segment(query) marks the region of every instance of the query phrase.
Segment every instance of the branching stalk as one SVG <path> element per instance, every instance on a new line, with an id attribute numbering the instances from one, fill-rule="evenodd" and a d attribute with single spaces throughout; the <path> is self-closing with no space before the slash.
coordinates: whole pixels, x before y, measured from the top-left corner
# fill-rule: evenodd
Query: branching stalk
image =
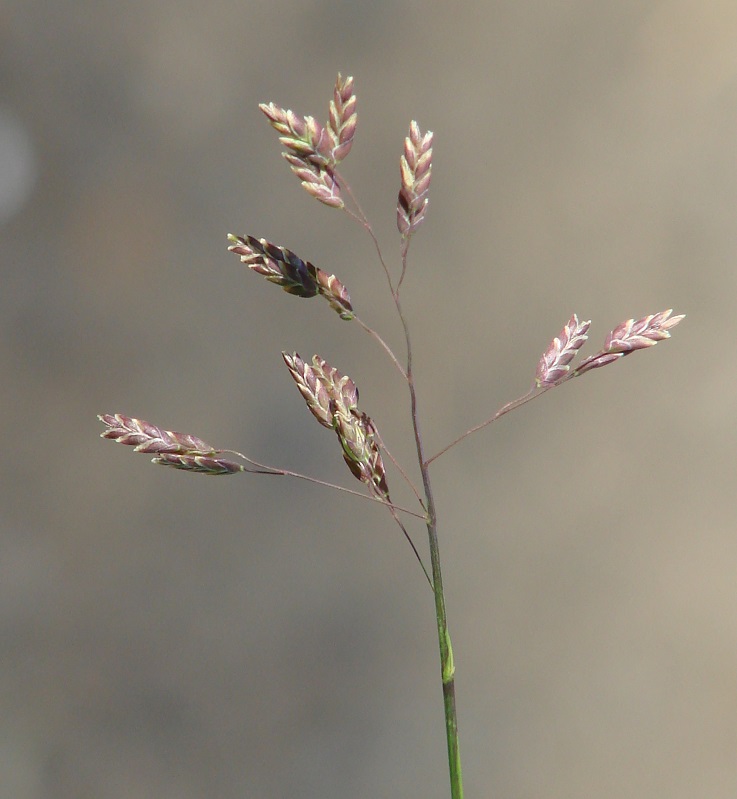
<path id="1" fill-rule="evenodd" d="M 507 413 L 515 409 L 540 396 L 555 386 L 550 385 L 539 388 L 535 387 L 531 388 L 527 393 L 503 406 L 492 416 L 481 423 L 467 430 L 426 461 L 425 465 L 429 466 L 435 460 L 469 436 L 483 429 L 497 420 Z"/>
<path id="2" fill-rule="evenodd" d="M 410 396 L 410 407 L 413 430 L 419 466 L 425 495 L 426 519 L 431 560 L 432 586 L 434 594 L 439 646 L 451 794 L 452 799 L 463 799 L 463 789 L 455 693 L 455 667 L 451 641 L 448 628 L 443 585 L 435 505 L 428 464 L 425 460 L 424 448 L 419 419 L 413 369 L 412 348 L 409 327 L 401 305 L 399 290 L 406 273 L 408 252 L 411 238 L 407 236 L 402 247 L 402 267 L 400 280 L 395 288 L 375 234 L 360 205 L 341 177 L 341 183 L 351 197 L 361 217 L 359 221 L 371 237 L 384 270 L 391 293 L 403 330 L 406 349 L 406 368 L 402 369 L 388 347 L 384 345 L 406 379 Z"/>
<path id="3" fill-rule="evenodd" d="M 418 412 L 412 360 L 412 349 L 410 333 L 406 318 L 403 312 L 397 288 L 392 294 L 404 332 L 407 356 L 406 374 L 410 397 L 412 424 L 428 512 L 427 525 L 439 645 L 450 781 L 452 799 L 463 799 L 463 790 L 455 693 L 455 669 L 452 647 L 447 622 L 437 527 L 437 517 L 429 470 L 425 457 Z M 405 249 L 403 261 L 407 261 Z M 403 274 L 407 266 L 403 262 Z"/>

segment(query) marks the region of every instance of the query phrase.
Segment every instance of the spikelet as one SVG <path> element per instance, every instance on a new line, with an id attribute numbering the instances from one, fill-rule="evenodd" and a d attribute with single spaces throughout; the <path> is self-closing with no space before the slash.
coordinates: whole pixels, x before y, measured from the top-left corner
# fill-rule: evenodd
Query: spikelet
<path id="1" fill-rule="evenodd" d="M 593 369 L 607 365 L 637 350 L 651 347 L 660 341 L 671 337 L 670 330 L 684 319 L 685 315 L 671 316 L 673 309 L 668 309 L 662 312 L 646 316 L 638 320 L 629 319 L 617 326 L 607 335 L 603 349 L 586 359 L 576 369 L 571 376 L 579 376 Z"/>
<path id="2" fill-rule="evenodd" d="M 100 434 L 102 438 L 110 439 L 125 445 L 134 446 L 136 452 L 153 453 L 167 453 L 209 455 L 217 454 L 217 450 L 199 438 L 192 435 L 167 430 L 145 421 L 120 414 L 102 414 L 97 417 L 108 428 Z"/>
<path id="3" fill-rule="evenodd" d="M 580 322 L 574 313 L 559 335 L 551 343 L 539 361 L 535 377 L 537 387 L 551 386 L 560 381 L 570 370 L 570 363 L 580 348 L 588 338 L 586 334 L 592 321 Z"/>
<path id="4" fill-rule="evenodd" d="M 320 423 L 327 428 L 333 429 L 333 417 L 337 411 L 347 415 L 357 408 L 358 390 L 355 384 L 349 377 L 345 376 L 317 355 L 313 356 L 312 364 L 307 364 L 296 352 L 291 354 L 282 351 L 282 356 L 293 378 L 309 409 Z"/>
<path id="5" fill-rule="evenodd" d="M 310 116 L 303 117 L 297 114 L 290 109 L 284 109 L 272 102 L 259 104 L 260 110 L 265 114 L 276 131 L 280 134 L 280 143 L 291 153 L 320 168 L 331 165 L 330 151 L 331 147 L 331 140 L 323 126 Z"/>
<path id="6" fill-rule="evenodd" d="M 328 121 L 324 127 L 312 116 L 301 116 L 289 109 L 285 109 L 273 103 L 263 103 L 258 106 L 279 134 L 281 143 L 285 148 L 283 155 L 307 192 L 329 207 L 344 208 L 344 203 L 335 170 L 339 162 L 347 156 L 352 146 L 357 124 L 356 96 L 353 92 L 353 79 L 350 75 L 344 79 L 339 72 L 329 107 Z"/>
<path id="7" fill-rule="evenodd" d="M 409 237 L 423 221 L 428 203 L 427 197 L 432 173 L 432 147 L 433 135 L 432 131 L 422 134 L 417 122 L 413 120 L 410 124 L 408 137 L 405 139 L 404 152 L 400 159 L 401 186 L 398 197 L 397 212 L 397 226 L 404 239 Z"/>
<path id="8" fill-rule="evenodd" d="M 253 271 L 264 276 L 267 280 L 280 286 L 286 292 L 299 297 L 310 298 L 319 295 L 324 297 L 343 320 L 352 320 L 354 316 L 352 304 L 347 289 L 335 275 L 329 275 L 309 262 L 301 260 L 292 250 L 274 244 L 263 238 L 257 239 L 251 236 L 235 236 L 229 233 L 228 238 L 231 243 L 228 249 L 239 256 L 244 263 Z"/>
<path id="9" fill-rule="evenodd" d="M 334 95 L 329 107 L 329 116 L 326 128 L 331 144 L 331 150 L 332 166 L 336 165 L 346 157 L 351 149 L 357 124 L 357 115 L 355 111 L 357 100 L 356 96 L 353 92 L 353 76 L 348 76 L 344 80 L 339 72 L 334 89 Z"/>
<path id="10" fill-rule="evenodd" d="M 107 427 L 100 436 L 134 448 L 135 452 L 154 453 L 153 463 L 214 476 L 250 471 L 245 466 L 221 456 L 223 451 L 215 448 L 193 435 L 166 430 L 143 420 L 119 414 L 102 414 L 97 417 Z"/>
<path id="11" fill-rule="evenodd" d="M 307 364 L 296 352 L 291 354 L 283 351 L 282 355 L 291 375 L 311 412 L 322 426 L 336 430 L 345 462 L 353 475 L 367 486 L 373 494 L 387 501 L 389 497 L 385 469 L 378 442 L 378 435 L 373 421 L 358 409 L 358 390 L 354 382 L 315 354 L 311 364 Z"/>
<path id="12" fill-rule="evenodd" d="M 340 187 L 331 168 L 317 166 L 298 156 L 285 152 L 283 156 L 288 162 L 293 173 L 300 179 L 302 187 L 311 195 L 329 207 L 344 208 L 344 202 L 341 195 Z"/>
<path id="13" fill-rule="evenodd" d="M 229 475 L 249 471 L 244 465 L 224 458 L 219 457 L 185 454 L 179 454 L 165 453 L 151 459 L 154 464 L 167 466 L 177 469 L 215 476 Z"/>

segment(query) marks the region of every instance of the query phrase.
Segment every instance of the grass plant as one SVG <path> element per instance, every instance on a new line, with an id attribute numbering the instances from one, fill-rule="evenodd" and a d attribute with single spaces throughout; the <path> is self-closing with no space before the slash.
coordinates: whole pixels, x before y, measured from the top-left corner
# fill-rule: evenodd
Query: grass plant
<path id="1" fill-rule="evenodd" d="M 406 537 L 432 591 L 437 625 L 451 798 L 462 799 L 463 789 L 455 695 L 455 661 L 447 621 L 440 556 L 438 523 L 431 479 L 431 464 L 462 440 L 553 388 L 667 339 L 683 317 L 668 310 L 625 321 L 609 332 L 599 350 L 573 365 L 592 325 L 573 314 L 539 359 L 530 389 L 432 455 L 425 452 L 414 375 L 410 327 L 401 302 L 402 285 L 409 265 L 410 244 L 427 215 L 433 156 L 433 134 L 411 121 L 399 162 L 399 188 L 397 202 L 398 264 L 390 269 L 371 225 L 339 167 L 352 148 L 357 125 L 356 100 L 353 78 L 338 75 L 324 126 L 312 116 L 303 116 L 270 102 L 259 107 L 279 135 L 284 158 L 306 192 L 325 205 L 348 214 L 370 235 L 404 334 L 402 353 L 397 355 L 384 339 L 357 316 L 344 283 L 285 247 L 251 235 L 229 235 L 229 248 L 249 269 L 297 298 L 322 297 L 345 322 L 357 324 L 376 341 L 406 382 L 421 488 L 416 487 L 407 470 L 392 458 L 373 419 L 359 405 L 359 390 L 352 379 L 317 354 L 308 361 L 295 352 L 282 352 L 283 361 L 315 421 L 335 434 L 343 460 L 354 478 L 362 484 L 361 492 L 328 483 L 317 478 L 261 463 L 236 450 L 216 448 L 194 435 L 176 432 L 118 413 L 98 416 L 105 427 L 101 437 L 134 447 L 134 451 L 152 454 L 155 464 L 212 476 L 249 473 L 302 479 L 360 496 L 383 505 Z M 385 462 L 392 461 L 400 478 L 408 482 L 417 501 L 414 508 L 401 507 L 392 501 Z M 424 523 L 428 537 L 429 566 L 409 532 L 407 523 L 419 519 Z"/>

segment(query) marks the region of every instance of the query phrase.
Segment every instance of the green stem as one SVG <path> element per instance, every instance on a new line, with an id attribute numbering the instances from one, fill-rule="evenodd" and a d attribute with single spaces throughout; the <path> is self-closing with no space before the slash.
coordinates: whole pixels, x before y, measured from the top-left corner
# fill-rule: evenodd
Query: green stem
<path id="1" fill-rule="evenodd" d="M 463 791 L 454 682 L 455 669 L 453 652 L 448 628 L 442 578 L 435 507 L 431 488 L 428 468 L 423 463 L 422 476 L 428 504 L 428 519 L 427 528 L 428 532 L 439 644 L 448 754 L 450 783 L 452 799 L 463 799 Z M 419 458 L 422 463 L 422 455 L 420 451 Z"/>
<path id="2" fill-rule="evenodd" d="M 451 794 L 451 799 L 463 799 L 463 790 L 456 709 L 454 676 L 455 672 L 453 653 L 447 623 L 437 531 L 437 519 L 428 466 L 425 457 L 417 409 L 417 403 L 412 364 L 412 350 L 409 328 L 400 303 L 399 290 L 406 272 L 409 239 L 404 241 L 402 247 L 402 270 L 399 282 L 395 289 L 375 234 L 360 205 L 347 184 L 341 177 L 341 181 L 357 207 L 358 215 L 350 213 L 368 232 L 373 241 L 387 280 L 403 329 L 406 343 L 407 363 L 404 373 L 410 393 L 412 422 L 418 458 L 426 500 L 427 516 L 427 526 L 431 559 L 432 588 L 434 593 L 440 655 Z"/>
<path id="3" fill-rule="evenodd" d="M 463 790 L 459 743 L 454 680 L 455 670 L 453 652 L 447 622 L 443 589 L 434 507 L 429 511 L 431 519 L 427 524 L 430 546 L 432 571 L 440 654 L 447 742 L 451 795 L 452 799 L 463 799 Z"/>
<path id="4" fill-rule="evenodd" d="M 427 516 L 427 526 L 431 559 L 432 584 L 434 595 L 439 644 L 443 692 L 451 794 L 452 799 L 463 799 L 463 791 L 454 682 L 455 668 L 450 636 L 448 631 L 437 529 L 437 518 L 428 465 L 425 461 L 424 451 L 417 410 L 417 404 L 412 365 L 412 352 L 409 330 L 400 303 L 398 292 L 393 291 L 394 299 L 404 330 L 407 350 L 407 366 L 406 371 L 411 403 L 411 413 L 418 458 L 426 498 Z"/>

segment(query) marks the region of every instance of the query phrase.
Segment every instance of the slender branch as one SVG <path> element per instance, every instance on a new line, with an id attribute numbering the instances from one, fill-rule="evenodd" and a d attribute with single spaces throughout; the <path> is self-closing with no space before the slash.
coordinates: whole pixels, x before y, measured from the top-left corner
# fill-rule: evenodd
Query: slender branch
<path id="1" fill-rule="evenodd" d="M 341 185 L 346 191 L 351 200 L 355 206 L 358 214 L 354 214 L 344 206 L 344 210 L 367 231 L 372 240 L 380 262 L 386 277 L 392 295 L 394 295 L 395 291 L 390 273 L 382 252 L 377 238 L 370 223 L 357 198 L 353 192 L 350 185 L 343 175 L 336 171 L 335 174 L 339 180 Z"/>
<path id="2" fill-rule="evenodd" d="M 400 473 L 414 494 L 421 506 L 426 510 L 423 500 L 416 486 L 399 462 L 386 446 L 380 434 L 376 431 L 377 438 L 380 445 L 388 457 Z"/>
<path id="3" fill-rule="evenodd" d="M 365 228 L 365 222 L 363 218 L 357 213 L 348 207 L 344 205 L 342 210 L 352 219 L 358 223 Z M 343 186 L 348 190 L 350 195 L 350 190 L 348 186 Z"/>
<path id="4" fill-rule="evenodd" d="M 407 378 L 406 372 L 396 357 L 391 349 L 377 332 L 366 324 L 354 313 L 353 320 L 355 321 L 370 335 L 379 343 L 388 355 L 404 379 L 406 380 Z"/>
<path id="5" fill-rule="evenodd" d="M 524 395 L 508 403 L 501 408 L 493 415 L 483 422 L 469 429 L 427 460 L 424 465 L 429 465 L 438 458 L 450 449 L 472 434 L 486 427 L 507 413 L 540 396 L 547 391 L 565 381 L 562 381 L 554 385 L 539 387 L 533 387 Z"/>
<path id="6" fill-rule="evenodd" d="M 402 268 L 396 291 L 399 294 L 406 272 L 409 247 L 411 242 L 411 237 L 407 237 L 403 243 L 401 253 Z"/>
<path id="7" fill-rule="evenodd" d="M 401 512 L 422 520 L 426 522 L 427 516 L 387 501 L 380 497 L 367 494 L 290 470 L 263 465 L 235 450 L 220 450 L 220 452 L 234 454 L 260 469 L 259 473 L 291 477 L 303 480 L 328 488 L 346 493 L 367 500 L 380 503 L 396 511 Z"/>
<path id="8" fill-rule="evenodd" d="M 397 515 L 393 506 L 387 503 L 387 507 L 395 521 L 401 529 L 404 535 L 411 547 L 414 553 L 416 558 L 419 563 L 432 591 L 433 589 L 433 582 L 415 545 L 404 525 Z"/>

